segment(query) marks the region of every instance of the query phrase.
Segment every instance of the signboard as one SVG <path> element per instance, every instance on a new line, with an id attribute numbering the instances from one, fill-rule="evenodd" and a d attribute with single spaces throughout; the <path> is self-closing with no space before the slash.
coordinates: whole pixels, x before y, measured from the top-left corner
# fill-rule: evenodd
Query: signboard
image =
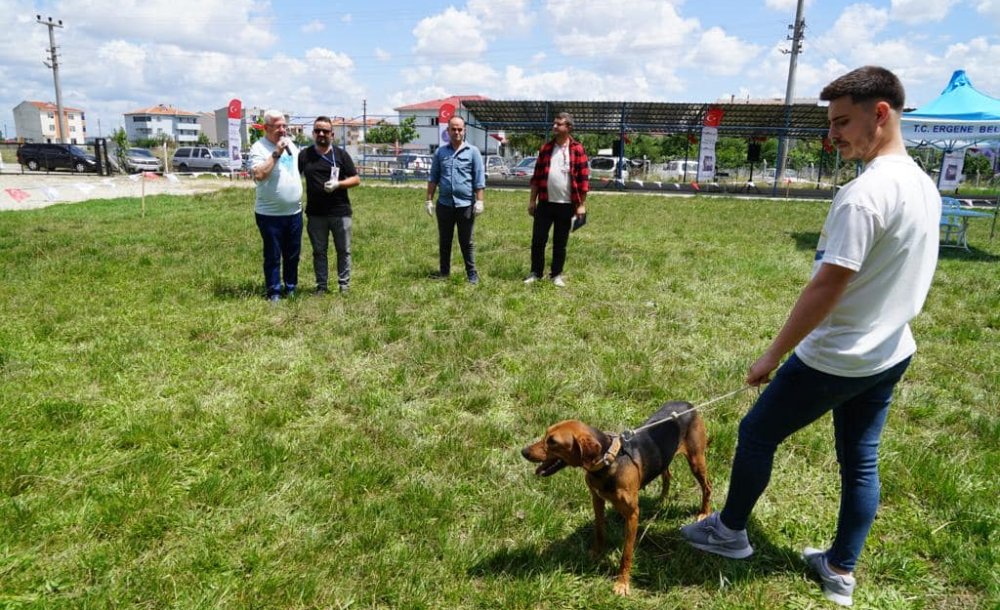
<path id="1" fill-rule="evenodd" d="M 715 151 L 718 138 L 718 127 L 722 121 L 723 112 L 721 108 L 712 108 L 706 114 L 700 142 L 697 181 L 702 182 L 714 180 L 716 168 L 716 158 Z"/>
<path id="2" fill-rule="evenodd" d="M 228 105 L 228 125 L 229 167 L 230 171 L 236 171 L 242 169 L 241 143 L 242 144 L 240 129 L 242 118 L 242 105 L 240 99 L 231 99 Z"/>
<path id="3" fill-rule="evenodd" d="M 944 154 L 938 184 L 939 191 L 952 191 L 958 188 L 964 165 L 965 149 L 954 151 L 949 151 Z"/>
<path id="4" fill-rule="evenodd" d="M 438 121 L 440 136 L 440 145 L 443 146 L 450 144 L 450 139 L 448 133 L 448 122 L 455 114 L 456 109 L 454 105 L 449 103 L 445 103 L 439 108 Z"/>

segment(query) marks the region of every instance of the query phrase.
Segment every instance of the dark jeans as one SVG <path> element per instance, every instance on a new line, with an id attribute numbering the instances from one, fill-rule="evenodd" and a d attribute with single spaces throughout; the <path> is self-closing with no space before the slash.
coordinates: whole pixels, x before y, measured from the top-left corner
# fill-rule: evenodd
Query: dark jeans
<path id="1" fill-rule="evenodd" d="M 332 231 L 337 258 L 337 264 L 338 284 L 342 287 L 348 286 L 350 282 L 351 268 L 351 244 L 352 216 L 345 216 L 307 215 L 307 231 L 313 251 L 313 262 L 317 287 L 326 289 L 328 284 L 328 262 L 327 253 L 330 234 Z"/>
<path id="2" fill-rule="evenodd" d="M 284 287 L 287 291 L 295 290 L 297 283 L 298 267 L 301 249 L 302 227 L 302 213 L 286 216 L 271 216 L 256 214 L 256 220 L 263 243 L 263 272 L 268 296 L 282 293 L 282 267 L 283 265 Z"/>
<path id="3" fill-rule="evenodd" d="M 909 358 L 879 374 L 858 378 L 834 376 L 810 368 L 793 354 L 782 366 L 751 409 L 741 421 L 730 481 L 730 488 L 721 517 L 724 524 L 732 529 L 744 529 L 752 509 L 768 484 L 777 447 L 790 435 L 832 410 L 836 454 L 840 466 L 841 494 L 836 537 L 827 554 L 828 560 L 836 566 L 853 571 L 877 512 L 880 494 L 878 451 L 880 437 L 887 417 L 893 389 L 909 365 Z"/>
<path id="4" fill-rule="evenodd" d="M 464 262 L 466 272 L 469 277 L 476 273 L 474 253 L 473 232 L 475 217 L 472 206 L 457 208 L 439 204 L 436 207 L 436 214 L 439 236 L 439 270 L 442 275 L 450 275 L 452 244 L 456 226 L 459 243 Z"/>
<path id="5" fill-rule="evenodd" d="M 576 208 L 574 204 L 562 203 L 540 202 L 536 208 L 534 214 L 531 249 L 531 273 L 538 277 L 542 277 L 544 269 L 545 253 L 550 228 L 554 227 L 553 234 L 552 262 L 550 275 L 554 277 L 562 274 L 565 262 L 568 238 Z"/>

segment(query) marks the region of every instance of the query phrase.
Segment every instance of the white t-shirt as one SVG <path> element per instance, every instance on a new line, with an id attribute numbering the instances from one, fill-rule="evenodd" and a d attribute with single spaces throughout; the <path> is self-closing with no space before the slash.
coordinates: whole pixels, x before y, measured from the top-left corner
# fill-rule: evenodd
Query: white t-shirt
<path id="1" fill-rule="evenodd" d="M 257 183 L 255 205 L 255 213 L 267 216 L 286 216 L 301 212 L 302 185 L 297 160 L 299 149 L 292 142 L 289 149 L 292 154 L 283 153 L 275 162 L 275 166 L 268 178 Z M 253 144 L 250 150 L 250 167 L 254 168 L 264 163 L 277 147 L 266 138 L 262 138 Z"/>
<path id="2" fill-rule="evenodd" d="M 571 203 L 570 176 L 570 161 L 569 140 L 564 147 L 555 143 L 552 153 L 547 181 L 547 201 L 554 203 Z"/>
<path id="3" fill-rule="evenodd" d="M 913 354 L 916 348 L 908 323 L 921 310 L 930 286 L 937 261 L 941 199 L 934 184 L 908 155 L 886 155 L 873 159 L 860 176 L 843 187 L 834 198 L 818 243 L 813 276 L 824 262 L 856 271 L 831 314 L 796 347 L 795 352 L 808 366 L 830 374 L 847 377 L 870 376 L 888 369 Z"/>

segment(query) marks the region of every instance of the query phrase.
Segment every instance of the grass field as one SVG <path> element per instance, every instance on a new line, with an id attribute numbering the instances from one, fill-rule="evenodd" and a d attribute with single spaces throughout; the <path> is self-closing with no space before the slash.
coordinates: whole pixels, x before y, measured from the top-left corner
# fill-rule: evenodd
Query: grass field
<path id="1" fill-rule="evenodd" d="M 566 290 L 547 282 L 525 287 L 530 229 L 525 192 L 490 192 L 475 233 L 482 284 L 426 279 L 436 264 L 436 232 L 419 190 L 364 187 L 355 190 L 354 277 L 351 294 L 268 303 L 262 299 L 261 255 L 250 190 L 147 199 L 144 218 L 136 200 L 96 201 L 0 216 L 0 608 L 658 608 L 824 608 L 829 606 L 797 557 L 802 546 L 829 543 L 839 495 L 829 416 L 788 441 L 780 451 L 772 481 L 749 526 L 755 557 L 738 563 L 688 549 L 676 532 L 697 510 L 698 490 L 685 465 L 677 462 L 671 499 L 660 506 L 657 485 L 643 492 L 632 597 L 616 598 L 611 586 L 620 552 L 621 520 L 612 516 L 608 555 L 595 561 L 587 557 L 593 515 L 579 471 L 539 480 L 518 450 L 559 419 L 579 418 L 612 432 L 636 425 L 668 398 L 699 403 L 739 387 L 746 369 L 779 327 L 809 272 L 826 203 L 596 195 L 589 201 L 589 224 L 570 240 Z M 926 310 L 913 325 L 920 349 L 894 403 L 882 450 L 883 504 L 858 571 L 855 608 L 995 609 L 1000 602 L 997 482 L 1000 460 L 1000 238 L 990 242 L 988 221 L 971 228 L 972 253 L 944 250 Z M 705 415 L 712 442 L 708 458 L 717 507 L 725 497 L 738 420 L 754 399 L 749 392 L 712 406 Z M 303 289 L 313 287 L 308 243 L 301 268 Z"/>

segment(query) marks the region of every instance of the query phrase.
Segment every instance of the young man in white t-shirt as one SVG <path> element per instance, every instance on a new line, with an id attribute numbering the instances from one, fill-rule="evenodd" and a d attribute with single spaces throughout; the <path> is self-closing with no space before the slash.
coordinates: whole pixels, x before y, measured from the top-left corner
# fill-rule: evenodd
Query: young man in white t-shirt
<path id="1" fill-rule="evenodd" d="M 782 329 L 766 351 L 749 369 L 746 383 L 756 386 L 767 382 L 787 352 L 794 350 L 741 423 L 725 509 L 682 529 L 682 534 L 694 547 L 734 559 L 752 555 L 745 527 L 754 505 L 767 486 L 776 448 L 790 435 L 832 410 L 836 450 L 841 472 L 841 498 L 836 535 L 826 551 L 806 547 L 803 557 L 820 578 L 826 599 L 850 606 L 855 583 L 853 571 L 876 513 L 879 501 L 878 446 L 894 387 L 904 373 L 916 348 L 908 323 L 923 306 L 936 267 L 941 200 L 934 184 L 907 155 L 899 126 L 905 95 L 898 77 L 883 68 L 867 66 L 832 81 L 819 96 L 829 103 L 830 136 L 844 158 L 864 161 L 864 173 L 837 192 L 818 243 L 812 277 L 800 295 Z"/>

